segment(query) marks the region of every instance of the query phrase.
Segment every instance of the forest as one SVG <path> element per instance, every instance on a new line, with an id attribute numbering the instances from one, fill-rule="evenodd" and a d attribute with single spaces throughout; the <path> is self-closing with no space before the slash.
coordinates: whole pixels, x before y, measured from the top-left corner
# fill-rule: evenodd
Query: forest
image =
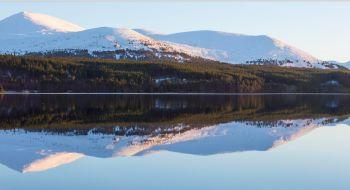
<path id="1" fill-rule="evenodd" d="M 22 56 L 0 55 L 0 90 L 5 91 L 55 92 L 200 92 L 233 93 L 276 93 L 295 92 L 300 93 L 304 92 L 313 93 L 346 93 L 350 92 L 350 71 L 342 69 L 314 69 L 283 67 L 271 65 L 235 65 L 199 59 L 181 63 L 168 60 L 156 60 L 142 61 L 122 59 L 118 60 L 95 58 L 61 57 Z"/>

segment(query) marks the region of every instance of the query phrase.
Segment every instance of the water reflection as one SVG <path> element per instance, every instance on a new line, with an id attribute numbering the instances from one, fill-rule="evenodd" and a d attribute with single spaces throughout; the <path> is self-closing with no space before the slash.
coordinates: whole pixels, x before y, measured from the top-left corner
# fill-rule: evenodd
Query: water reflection
<path id="1" fill-rule="evenodd" d="M 0 108 L 0 163 L 20 172 L 35 172 L 42 171 L 72 162 L 85 156 L 89 156 L 105 158 L 119 156 L 140 156 L 165 151 L 199 155 L 208 155 L 248 151 L 266 151 L 293 140 L 322 126 L 338 123 L 347 123 L 350 112 L 350 96 L 302 95 L 226 96 L 149 96 L 79 95 L 68 96 L 64 95 L 6 95 L 1 97 Z"/>

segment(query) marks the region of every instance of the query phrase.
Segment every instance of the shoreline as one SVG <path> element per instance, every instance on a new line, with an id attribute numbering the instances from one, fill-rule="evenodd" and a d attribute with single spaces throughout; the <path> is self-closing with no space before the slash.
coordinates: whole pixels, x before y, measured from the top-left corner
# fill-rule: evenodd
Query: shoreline
<path id="1" fill-rule="evenodd" d="M 160 93 L 162 92 L 157 93 L 137 92 L 132 93 L 131 91 L 130 93 L 124 92 L 21 92 L 11 91 L 5 92 L 7 91 L 3 92 L 0 92 L 0 95 L 227 95 L 279 95 L 350 95 L 350 93 L 215 93 L 187 92 L 189 93 L 183 92 L 168 92 Z"/>

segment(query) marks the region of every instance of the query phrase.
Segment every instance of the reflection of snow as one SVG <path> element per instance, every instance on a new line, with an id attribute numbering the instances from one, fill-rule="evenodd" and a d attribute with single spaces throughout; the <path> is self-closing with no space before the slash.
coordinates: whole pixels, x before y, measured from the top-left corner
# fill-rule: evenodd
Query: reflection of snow
<path id="1" fill-rule="evenodd" d="M 75 153 L 56 153 L 39 160 L 37 160 L 25 166 L 22 171 L 23 171 L 23 173 L 31 172 L 35 172 L 42 171 L 49 169 L 65 164 L 72 162 L 84 156 L 83 154 Z"/>
<path id="2" fill-rule="evenodd" d="M 310 125 L 309 127 L 303 128 L 288 137 L 284 138 L 281 138 L 275 141 L 270 149 L 276 148 L 276 147 L 284 144 L 290 141 L 292 141 L 310 132 L 319 126 L 314 126 Z"/>
<path id="3" fill-rule="evenodd" d="M 62 134 L 56 134 L 40 132 L 30 132 L 22 130 L 16 130 L 0 131 L 0 162 L 13 169 L 25 172 L 41 171 L 74 161 L 85 155 L 97 157 L 129 156 L 140 155 L 144 155 L 164 150 L 169 151 L 191 154 L 206 155 L 231 152 L 252 151 L 265 151 L 287 142 L 295 139 L 306 133 L 307 133 L 320 126 L 326 119 L 313 120 L 309 119 L 303 120 L 284 120 L 277 122 L 271 127 L 256 127 L 256 124 L 249 122 L 233 122 L 199 128 L 187 128 L 190 126 L 178 125 L 171 129 L 166 129 L 158 128 L 149 134 L 145 135 L 136 135 L 131 132 L 138 129 L 132 129 L 124 135 L 103 134 L 92 131 L 86 135 Z M 122 130 L 120 127 L 116 127 L 115 132 Z"/>
<path id="4" fill-rule="evenodd" d="M 160 99 L 156 99 L 155 102 L 155 108 L 160 109 L 173 109 L 186 108 L 188 106 L 187 103 L 188 102 L 178 101 L 164 101 Z"/>
<path id="5" fill-rule="evenodd" d="M 164 78 L 159 78 L 155 79 L 155 83 L 158 84 L 159 84 L 165 81 L 169 81 L 173 79 L 170 77 L 162 77 Z"/>
<path id="6" fill-rule="evenodd" d="M 325 83 L 328 85 L 339 85 L 339 82 L 336 80 L 330 80 Z"/>
<path id="7" fill-rule="evenodd" d="M 331 101 L 326 103 L 326 106 L 330 108 L 337 108 L 339 106 L 339 102 L 335 100 L 333 100 Z"/>

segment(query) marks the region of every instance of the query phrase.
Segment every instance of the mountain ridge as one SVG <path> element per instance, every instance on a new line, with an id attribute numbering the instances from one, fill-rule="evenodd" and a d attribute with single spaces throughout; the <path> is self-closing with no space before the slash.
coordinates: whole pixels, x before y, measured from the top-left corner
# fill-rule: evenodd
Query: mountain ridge
<path id="1" fill-rule="evenodd" d="M 341 68 L 338 64 L 324 62 L 305 52 L 281 41 L 265 35 L 255 35 L 257 36 L 216 31 L 204 30 L 166 34 L 143 29 L 128 29 L 122 28 L 102 27 L 87 29 L 74 24 L 48 15 L 25 12 L 21 12 L 6 18 L 0 22 L 0 54 L 8 54 L 25 55 L 29 53 L 34 53 L 61 52 L 75 55 L 76 51 L 87 50 L 89 56 L 96 57 L 106 54 L 116 59 L 147 59 L 149 56 L 161 59 L 172 59 L 181 62 L 187 61 L 193 58 L 200 58 L 234 64 L 269 64 L 281 66 L 310 68 L 335 69 Z M 117 53 L 122 50 L 123 54 Z"/>
<path id="2" fill-rule="evenodd" d="M 279 56 L 285 59 L 294 59 L 305 60 L 314 63 L 318 61 L 316 58 L 298 49 L 286 44 L 279 40 L 270 37 L 266 35 L 252 35 L 238 34 L 218 31 L 204 30 L 191 31 L 187 32 L 183 32 L 171 34 L 150 34 L 138 29 L 138 32 L 148 34 L 149 36 L 159 40 L 168 41 L 176 43 L 184 44 L 196 47 L 204 48 L 212 50 L 220 50 L 225 52 L 225 54 L 240 54 L 242 58 L 233 58 L 219 61 L 226 61 L 231 63 L 236 62 L 243 62 L 249 60 L 264 59 L 275 58 L 279 59 Z M 283 52 L 278 51 L 284 50 L 291 51 L 287 55 L 283 55 Z M 202 39 L 210 39 L 210 41 L 206 41 Z M 253 53 L 256 56 L 252 56 Z"/>

